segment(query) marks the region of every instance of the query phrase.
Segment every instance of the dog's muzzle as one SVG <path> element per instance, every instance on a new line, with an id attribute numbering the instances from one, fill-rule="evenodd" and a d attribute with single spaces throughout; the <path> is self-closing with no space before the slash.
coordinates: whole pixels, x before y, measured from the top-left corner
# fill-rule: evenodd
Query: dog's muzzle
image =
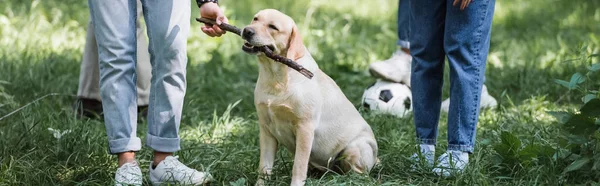
<path id="1" fill-rule="evenodd" d="M 253 28 L 247 27 L 245 27 L 242 31 L 241 37 L 245 40 L 243 47 L 242 45 L 242 50 L 250 54 L 256 54 L 261 51 L 257 48 L 259 47 L 263 47 L 265 45 L 257 45 L 253 43 L 252 42 L 256 32 Z M 272 51 L 276 50 L 275 49 L 275 47 L 271 45 L 267 45 L 266 47 L 267 47 Z"/>
<path id="2" fill-rule="evenodd" d="M 247 40 L 251 40 L 252 38 L 255 34 L 256 33 L 254 29 L 249 27 L 245 27 L 242 31 L 242 35 L 241 35 L 243 39 Z"/>
<path id="3" fill-rule="evenodd" d="M 246 41 L 242 47 L 242 50 L 247 53 L 254 54 L 258 53 L 259 52 L 258 48 L 256 48 L 252 45 L 251 45 L 247 42 Z"/>

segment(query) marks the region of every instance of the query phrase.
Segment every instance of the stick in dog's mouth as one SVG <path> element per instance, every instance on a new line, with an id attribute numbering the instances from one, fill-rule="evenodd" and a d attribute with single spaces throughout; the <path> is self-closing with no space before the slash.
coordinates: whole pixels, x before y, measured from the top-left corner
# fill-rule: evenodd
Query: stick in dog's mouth
<path id="1" fill-rule="evenodd" d="M 314 74 L 292 60 L 278 55 L 273 53 L 274 49 L 274 46 L 264 46 L 256 47 L 258 46 L 253 46 L 248 43 L 248 47 L 245 43 L 241 48 L 246 52 L 252 53 L 257 52 L 262 52 L 268 57 L 275 61 L 280 62 L 297 71 L 306 77 L 310 79 L 314 76 Z M 219 27 L 229 32 L 231 32 L 241 37 L 241 29 L 238 28 L 232 25 L 227 24 L 223 22 Z M 216 21 L 204 18 L 196 18 L 197 21 L 202 23 L 216 25 Z"/>
<path id="2" fill-rule="evenodd" d="M 297 71 L 301 74 L 310 79 L 314 76 L 314 74 L 300 65 L 296 63 L 292 60 L 278 55 L 274 53 L 274 48 L 272 45 L 254 46 L 247 42 L 246 41 L 242 47 L 242 50 L 248 53 L 255 54 L 259 52 L 260 52 L 264 53 L 267 57 L 277 62 L 280 62 Z"/>
<path id="3" fill-rule="evenodd" d="M 275 51 L 275 47 L 274 47 L 271 45 L 267 45 L 259 46 L 251 45 L 249 42 L 245 41 L 243 47 L 242 45 L 242 50 L 247 53 L 254 54 L 256 54 L 264 50 L 259 49 L 265 47 L 266 47 L 272 51 Z"/>

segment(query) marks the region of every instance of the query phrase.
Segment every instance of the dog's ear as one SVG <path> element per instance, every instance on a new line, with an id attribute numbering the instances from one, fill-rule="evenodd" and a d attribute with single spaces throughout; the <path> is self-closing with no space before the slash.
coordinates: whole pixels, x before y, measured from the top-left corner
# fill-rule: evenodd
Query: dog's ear
<path id="1" fill-rule="evenodd" d="M 305 52 L 305 47 L 304 47 L 302 38 L 296 25 L 294 25 L 291 34 L 289 38 L 288 45 L 287 53 L 286 57 L 295 61 L 300 58 L 304 56 Z"/>

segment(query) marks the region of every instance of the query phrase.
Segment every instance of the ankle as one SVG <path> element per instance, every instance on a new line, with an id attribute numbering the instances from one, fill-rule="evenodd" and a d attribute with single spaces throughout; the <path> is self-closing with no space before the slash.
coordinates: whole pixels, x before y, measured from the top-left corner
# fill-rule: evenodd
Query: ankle
<path id="1" fill-rule="evenodd" d="M 399 49 L 407 54 L 410 54 L 410 49 L 406 48 L 402 48 L 404 47 L 401 48 Z"/>
<path id="2" fill-rule="evenodd" d="M 118 167 L 120 167 L 125 164 L 135 162 L 135 152 L 123 152 L 118 154 Z"/>
<path id="3" fill-rule="evenodd" d="M 174 154 L 170 152 L 161 152 L 155 151 L 154 154 L 153 162 L 152 164 L 152 168 L 156 168 L 156 166 L 162 162 L 166 157 L 171 156 Z"/>

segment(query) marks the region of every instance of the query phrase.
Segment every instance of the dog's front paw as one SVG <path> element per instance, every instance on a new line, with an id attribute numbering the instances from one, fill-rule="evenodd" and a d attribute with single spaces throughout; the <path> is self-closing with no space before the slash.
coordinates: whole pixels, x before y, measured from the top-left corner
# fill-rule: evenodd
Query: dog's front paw
<path id="1" fill-rule="evenodd" d="M 271 176 L 270 177 L 271 173 L 270 168 L 269 170 L 264 172 L 263 174 L 259 175 L 259 176 L 255 185 L 256 186 L 261 186 L 265 185 L 265 180 L 269 180 Z"/>
<path id="2" fill-rule="evenodd" d="M 265 183 L 264 179 L 260 178 L 259 178 L 256 183 L 255 186 L 264 186 L 265 184 Z"/>
<path id="3" fill-rule="evenodd" d="M 305 182 L 304 180 L 292 180 L 291 184 L 289 185 L 294 186 L 304 186 Z"/>

